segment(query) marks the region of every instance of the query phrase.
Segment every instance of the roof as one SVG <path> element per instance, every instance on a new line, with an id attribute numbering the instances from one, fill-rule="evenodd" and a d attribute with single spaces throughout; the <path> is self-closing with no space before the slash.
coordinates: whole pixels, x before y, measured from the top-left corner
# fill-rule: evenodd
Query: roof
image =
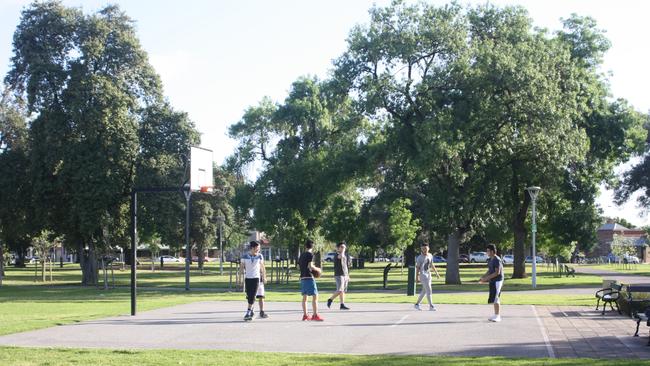
<path id="1" fill-rule="evenodd" d="M 630 230 L 630 229 L 621 225 L 617 223 L 607 223 L 602 225 L 602 226 L 598 228 L 598 231 L 621 231 Z"/>

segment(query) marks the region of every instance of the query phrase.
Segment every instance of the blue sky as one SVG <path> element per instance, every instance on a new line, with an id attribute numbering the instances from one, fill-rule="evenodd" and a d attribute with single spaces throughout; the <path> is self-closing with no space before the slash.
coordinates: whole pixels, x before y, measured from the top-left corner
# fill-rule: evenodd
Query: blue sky
<path id="1" fill-rule="evenodd" d="M 214 150 L 215 161 L 222 162 L 233 150 L 235 143 L 226 137 L 227 126 L 239 120 L 244 109 L 267 95 L 277 101 L 283 100 L 291 83 L 303 74 L 326 77 L 332 60 L 343 52 L 348 31 L 356 24 L 368 22 L 367 10 L 374 4 L 385 5 L 390 1 L 342 0 L 301 1 L 297 0 L 252 0 L 224 1 L 190 0 L 182 1 L 160 0 L 125 0 L 109 1 L 87 0 L 65 0 L 64 4 L 83 8 L 87 12 L 96 11 L 108 3 L 118 4 L 131 17 L 137 21 L 138 35 L 153 64 L 163 81 L 166 95 L 176 109 L 187 111 L 202 133 L 203 146 Z M 593 1 L 583 0 L 513 1 L 488 1 L 496 5 L 517 4 L 526 7 L 537 26 L 554 30 L 560 27 L 560 18 L 575 13 L 594 17 L 612 42 L 612 48 L 606 56 L 603 71 L 611 72 L 610 79 L 613 96 L 627 99 L 638 111 L 650 111 L 650 101 L 645 90 L 650 83 L 650 72 L 646 64 L 650 54 L 646 38 L 650 31 L 650 26 L 646 19 L 650 11 L 650 1 Z M 12 36 L 20 17 L 20 10 L 31 2 L 22 0 L 0 0 L 0 76 L 8 71 Z M 598 200 L 607 215 L 621 216 L 638 225 L 650 225 L 650 216 L 640 217 L 632 202 L 619 208 L 612 203 L 611 192 L 604 190 Z M 439 4 L 444 1 L 430 1 Z"/>

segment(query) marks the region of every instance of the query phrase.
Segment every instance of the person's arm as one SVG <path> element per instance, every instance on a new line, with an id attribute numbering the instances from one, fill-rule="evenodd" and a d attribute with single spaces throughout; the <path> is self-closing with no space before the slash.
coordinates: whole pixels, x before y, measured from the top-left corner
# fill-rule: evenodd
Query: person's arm
<path id="1" fill-rule="evenodd" d="M 244 272 L 245 274 L 245 265 L 243 260 L 240 260 L 240 265 L 239 272 L 243 274 Z"/>
<path id="2" fill-rule="evenodd" d="M 261 276 L 261 281 L 262 283 L 266 283 L 266 276 L 265 263 L 262 257 L 261 262 L 260 268 Z"/>
<path id="3" fill-rule="evenodd" d="M 434 264 L 432 260 L 431 263 L 431 267 L 434 271 L 438 279 L 440 279 L 440 276 L 438 271 L 437 270 L 437 269 Z"/>
<path id="4" fill-rule="evenodd" d="M 420 275 L 420 265 L 417 260 L 417 257 L 416 260 L 416 282 L 419 282 L 420 278 L 419 273 Z"/>

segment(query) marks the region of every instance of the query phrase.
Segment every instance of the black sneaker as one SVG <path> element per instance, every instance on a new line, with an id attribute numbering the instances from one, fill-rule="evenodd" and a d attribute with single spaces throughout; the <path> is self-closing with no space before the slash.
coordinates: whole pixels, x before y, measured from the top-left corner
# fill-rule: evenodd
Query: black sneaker
<path id="1" fill-rule="evenodd" d="M 245 322 L 246 321 L 248 321 L 252 320 L 252 312 L 249 310 L 248 309 L 244 317 Z"/>
<path id="2" fill-rule="evenodd" d="M 340 305 L 340 310 L 350 310 L 350 308 L 349 308 L 343 304 Z"/>
<path id="3" fill-rule="evenodd" d="M 267 315 L 264 311 L 260 311 L 259 316 L 259 317 L 264 319 L 268 318 L 268 313 Z"/>
<path id="4" fill-rule="evenodd" d="M 327 302 L 327 307 L 330 308 L 331 308 L 332 303 L 333 301 L 332 299 L 328 299 Z"/>

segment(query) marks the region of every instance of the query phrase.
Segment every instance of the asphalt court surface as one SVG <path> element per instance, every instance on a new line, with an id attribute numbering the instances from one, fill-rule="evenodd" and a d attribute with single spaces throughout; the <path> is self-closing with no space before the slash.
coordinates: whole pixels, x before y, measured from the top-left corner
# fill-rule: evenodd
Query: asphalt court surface
<path id="1" fill-rule="evenodd" d="M 4 336 L 0 336 L 0 345 L 43 347 L 56 347 L 129 349 L 214 349 L 252 351 L 357 354 L 407 354 L 473 356 L 546 357 L 554 356 L 546 332 L 533 305 L 502 306 L 503 320 L 500 324 L 486 321 L 492 314 L 492 305 L 438 305 L 438 312 L 427 311 L 428 305 L 422 306 L 423 311 L 415 311 L 412 304 L 347 304 L 353 309 L 349 311 L 338 310 L 338 303 L 334 303 L 331 311 L 321 303 L 321 315 L 325 318 L 324 322 L 301 321 L 302 313 L 299 303 L 267 303 L 266 308 L 270 318 L 244 322 L 245 302 L 216 301 L 193 303 L 144 312 L 132 317 L 127 315 L 83 322 Z"/>

